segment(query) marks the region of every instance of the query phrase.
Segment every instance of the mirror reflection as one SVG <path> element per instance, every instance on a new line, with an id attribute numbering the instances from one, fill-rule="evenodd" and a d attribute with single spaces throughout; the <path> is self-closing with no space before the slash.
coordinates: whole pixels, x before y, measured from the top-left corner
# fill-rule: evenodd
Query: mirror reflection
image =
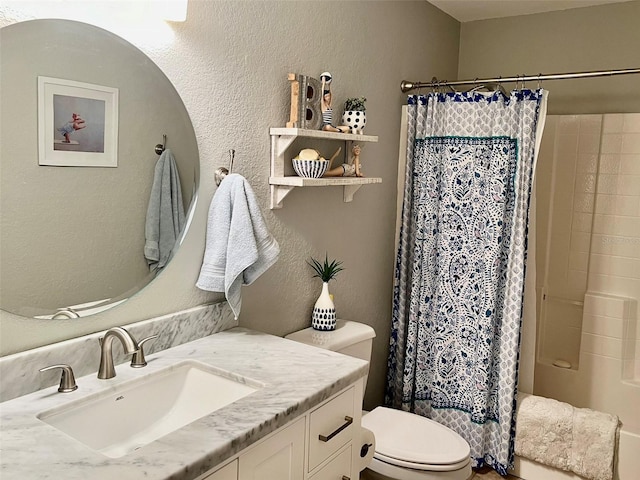
<path id="1" fill-rule="evenodd" d="M 154 148 L 166 138 L 166 146 L 173 154 L 186 218 L 195 200 L 199 169 L 197 143 L 186 109 L 175 89 L 159 68 L 136 47 L 105 30 L 75 21 L 51 19 L 21 22 L 0 29 L 0 100 L 2 107 L 0 114 L 0 259 L 0 308 L 25 317 L 64 318 L 93 314 L 126 300 L 154 279 L 158 273 L 151 270 L 145 255 L 145 225 L 158 156 Z M 47 77 L 118 89 L 117 167 L 39 165 L 38 77 Z M 173 250 L 175 254 L 183 229 Z M 88 126 L 78 132 L 90 131 Z"/>

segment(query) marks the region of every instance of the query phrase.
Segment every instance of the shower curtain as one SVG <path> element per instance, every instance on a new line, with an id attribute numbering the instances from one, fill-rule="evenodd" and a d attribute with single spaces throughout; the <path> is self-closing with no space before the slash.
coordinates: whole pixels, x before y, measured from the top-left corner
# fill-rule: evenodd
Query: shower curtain
<path id="1" fill-rule="evenodd" d="M 393 298 L 393 309 L 386 397 L 387 405 L 427 416 L 459 433 L 470 444 L 473 467 L 488 465 L 504 476 L 513 461 L 514 415 L 527 243 L 528 213 L 537 149 L 546 110 L 546 91 L 514 90 L 509 97 L 500 92 L 451 92 L 409 97 L 407 129 L 408 135 L 403 202 L 399 227 Z"/>

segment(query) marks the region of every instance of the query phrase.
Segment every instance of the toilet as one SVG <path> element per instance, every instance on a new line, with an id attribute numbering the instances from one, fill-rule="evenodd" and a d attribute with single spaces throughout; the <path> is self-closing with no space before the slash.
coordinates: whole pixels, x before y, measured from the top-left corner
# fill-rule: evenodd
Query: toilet
<path id="1" fill-rule="evenodd" d="M 375 452 L 363 478 L 375 480 L 466 480 L 471 477 L 470 447 L 465 440 L 452 430 L 434 421 L 412 413 L 378 406 L 370 412 L 363 412 L 362 426 L 373 432 L 375 439 Z M 284 338 L 370 361 L 373 341 L 376 332 L 368 325 L 344 320 L 337 320 L 336 329 L 331 331 L 319 331 L 309 328 L 292 333 Z"/>

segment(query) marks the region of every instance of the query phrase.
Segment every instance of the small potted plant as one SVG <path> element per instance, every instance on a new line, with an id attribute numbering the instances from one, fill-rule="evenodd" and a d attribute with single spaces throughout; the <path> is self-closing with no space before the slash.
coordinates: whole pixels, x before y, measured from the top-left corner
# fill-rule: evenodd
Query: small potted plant
<path id="1" fill-rule="evenodd" d="M 329 292 L 328 286 L 328 282 L 336 277 L 339 272 L 343 270 L 341 261 L 333 260 L 329 263 L 327 253 L 323 264 L 312 257 L 311 262 L 307 262 L 315 272 L 314 277 L 318 277 L 322 279 L 323 283 L 322 291 L 314 306 L 312 316 L 312 327 L 317 330 L 329 331 L 336 329 L 336 315 L 334 302 Z"/>
<path id="2" fill-rule="evenodd" d="M 362 132 L 366 124 L 366 109 L 365 105 L 366 99 L 365 97 L 352 97 L 354 98 L 349 98 L 345 101 L 344 112 L 342 118 L 342 124 L 350 127 L 352 133 L 362 134 Z"/>
<path id="3" fill-rule="evenodd" d="M 352 98 L 348 98 L 345 102 L 345 111 L 359 111 L 364 112 L 366 109 L 365 105 L 366 99 L 365 97 L 357 97 Z"/>

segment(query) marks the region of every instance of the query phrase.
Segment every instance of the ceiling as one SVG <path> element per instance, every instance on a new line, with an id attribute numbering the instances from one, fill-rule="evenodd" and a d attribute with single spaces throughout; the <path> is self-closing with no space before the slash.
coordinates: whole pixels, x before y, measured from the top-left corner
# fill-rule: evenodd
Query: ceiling
<path id="1" fill-rule="evenodd" d="M 503 17 L 523 15 L 591 6 L 604 4 L 625 2 L 630 0 L 427 0 L 432 4 L 461 22 Z"/>

